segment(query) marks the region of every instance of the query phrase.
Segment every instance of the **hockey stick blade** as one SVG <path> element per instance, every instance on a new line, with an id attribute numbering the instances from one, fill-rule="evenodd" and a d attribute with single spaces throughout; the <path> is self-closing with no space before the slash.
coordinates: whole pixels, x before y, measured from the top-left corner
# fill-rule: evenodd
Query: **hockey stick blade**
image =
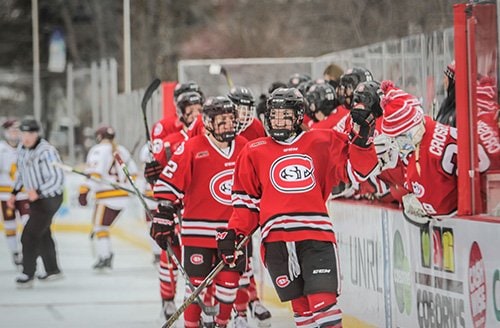
<path id="1" fill-rule="evenodd" d="M 145 124 L 146 134 L 147 141 L 150 142 L 151 138 L 150 137 L 149 127 L 148 125 L 146 113 L 147 105 L 152 96 L 154 92 L 159 86 L 161 84 L 161 80 L 157 78 L 152 81 L 152 82 L 147 88 L 142 99 L 141 104 L 142 111 L 144 123 Z"/>

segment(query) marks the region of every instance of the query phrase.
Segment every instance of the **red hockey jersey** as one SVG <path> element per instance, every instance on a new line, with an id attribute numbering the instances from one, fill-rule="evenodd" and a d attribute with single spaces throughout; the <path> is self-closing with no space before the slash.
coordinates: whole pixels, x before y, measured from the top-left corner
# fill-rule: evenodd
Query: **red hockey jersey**
<path id="1" fill-rule="evenodd" d="M 425 117 L 425 126 L 426 130 L 418 149 L 409 155 L 406 170 L 406 188 L 411 192 L 415 194 L 428 214 L 434 216 L 447 216 L 453 214 L 457 209 L 458 196 L 457 183 L 457 129 L 447 126 L 433 120 L 429 117 Z M 480 163 L 480 171 L 485 171 L 489 165 L 489 161 L 482 147 L 480 147 L 479 155 Z"/>
<path id="2" fill-rule="evenodd" d="M 341 119 L 344 119 L 345 115 L 350 117 L 350 112 L 343 106 L 338 106 L 327 118 L 321 121 L 317 122 L 315 122 L 310 125 L 311 129 L 332 129 L 338 124 Z"/>
<path id="3" fill-rule="evenodd" d="M 199 115 L 191 124 L 188 129 L 188 134 L 189 138 L 191 138 L 198 135 L 203 135 L 205 134 L 205 130 L 203 122 L 202 115 Z"/>
<path id="4" fill-rule="evenodd" d="M 202 135 L 192 138 L 179 146 L 157 181 L 154 187 L 154 194 L 155 198 L 167 200 L 174 202 L 179 199 L 183 200 L 184 210 L 181 227 L 182 245 L 209 248 L 216 248 L 215 233 L 217 227 L 225 227 L 232 211 L 231 202 L 231 190 L 233 174 L 237 156 L 248 141 L 244 138 L 238 135 L 232 143 L 228 154 L 224 154 L 220 149 L 211 142 L 208 136 Z"/>
<path id="5" fill-rule="evenodd" d="M 167 135 L 163 138 L 161 143 L 155 144 L 153 146 L 153 155 L 156 160 L 164 167 L 168 164 L 167 163 L 180 144 L 188 139 L 188 135 L 185 131 L 181 129 L 180 131 L 172 133 Z"/>
<path id="6" fill-rule="evenodd" d="M 162 119 L 154 124 L 152 129 L 151 138 L 152 140 L 159 139 L 164 139 L 168 135 L 175 132 L 182 130 L 183 125 L 176 116 L 174 117 L 167 117 Z"/>
<path id="7" fill-rule="evenodd" d="M 252 122 L 247 128 L 242 131 L 238 134 L 244 137 L 249 141 L 262 137 L 266 137 L 266 133 L 262 124 L 258 119 L 254 118 Z"/>
<path id="8" fill-rule="evenodd" d="M 327 212 L 325 204 L 333 186 L 342 181 L 348 181 L 348 171 L 351 164 L 361 176 L 368 176 L 377 165 L 377 158 L 373 146 L 366 149 L 347 144 L 345 137 L 332 130 L 312 130 L 302 133 L 291 143 L 277 142 L 270 137 L 260 138 L 248 143 L 239 156 L 235 171 L 232 198 L 234 210 L 228 225 L 239 233 L 248 234 L 260 224 L 262 239 L 269 242 L 276 241 L 298 241 L 311 239 L 335 242 L 333 226 Z"/>

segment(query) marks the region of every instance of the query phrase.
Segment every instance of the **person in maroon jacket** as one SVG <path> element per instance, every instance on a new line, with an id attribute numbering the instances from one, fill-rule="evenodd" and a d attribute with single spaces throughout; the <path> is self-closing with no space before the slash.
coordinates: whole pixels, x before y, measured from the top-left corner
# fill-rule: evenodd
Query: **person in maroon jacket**
<path id="1" fill-rule="evenodd" d="M 351 111 L 354 124 L 348 143 L 344 135 L 332 130 L 312 130 L 305 132 L 301 128 L 305 107 L 305 99 L 296 88 L 280 88 L 273 92 L 267 101 L 266 124 L 270 136 L 250 141 L 239 155 L 234 174 L 232 194 L 233 212 L 224 235 L 218 233 L 218 247 L 224 262 L 232 266 L 239 256 L 235 246 L 242 236 L 248 235 L 260 226 L 264 262 L 273 281 L 275 289 L 282 302 L 291 301 L 295 322 L 298 327 L 342 327 L 342 314 L 337 302 L 339 290 L 338 260 L 335 235 L 332 222 L 328 215 L 325 203 L 329 196 L 332 186 L 348 179 L 348 175 L 352 174 L 362 179 L 376 173 L 378 167 L 376 154 L 373 145 L 374 120 L 368 111 L 355 109 Z"/>

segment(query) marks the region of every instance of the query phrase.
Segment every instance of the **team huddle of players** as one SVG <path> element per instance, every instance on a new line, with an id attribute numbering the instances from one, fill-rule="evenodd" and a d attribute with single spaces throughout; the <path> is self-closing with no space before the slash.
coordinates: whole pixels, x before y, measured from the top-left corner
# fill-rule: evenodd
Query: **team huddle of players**
<path id="1" fill-rule="evenodd" d="M 237 249 L 238 242 L 259 228 L 261 257 L 281 301 L 291 301 L 296 327 L 342 327 L 342 313 L 337 304 L 340 282 L 336 242 L 332 221 L 327 212 L 326 201 L 333 198 L 350 198 L 401 204 L 408 222 L 422 226 L 435 218 L 453 215 L 457 207 L 456 129 L 440 123 L 425 115 L 418 98 L 397 87 L 390 81 L 377 82 L 366 68 L 352 68 L 336 78 L 314 81 L 302 74 L 293 74 L 287 84 L 274 83 L 259 105 L 248 87 L 233 87 L 226 96 L 205 97 L 197 82 L 178 83 L 174 92 L 177 116 L 159 121 L 152 127 L 152 144 L 143 148 L 140 158 L 145 164 L 144 175 L 148 183 L 144 193 L 156 200 L 148 200 L 153 248 L 159 259 L 160 291 L 165 318 L 169 318 L 178 310 L 174 302 L 178 269 L 187 272 L 192 287 L 198 287 L 221 259 L 226 264 L 200 296 L 204 306 L 194 302 L 184 310 L 184 327 L 226 327 L 233 316 L 234 327 L 248 327 L 247 312 L 263 327 L 270 327 L 271 314 L 259 300 L 252 268 L 258 256 L 253 256 L 251 242 L 242 250 Z M 94 269 L 111 268 L 112 252 L 108 229 L 126 204 L 127 193 L 89 180 L 80 189 L 79 203 L 86 206 L 88 192 L 92 190 L 96 197 L 92 236 L 96 242 L 97 260 Z M 111 127 L 102 127 L 96 133 L 98 143 L 88 153 L 85 172 L 95 177 L 124 183 L 126 178 L 113 158 L 116 151 L 128 163 L 130 174 L 135 175 L 139 172 L 128 151 L 114 142 L 115 132 Z M 479 145 L 480 170 L 484 171 L 497 162 L 499 154 L 489 145 Z M 204 313 L 205 306 L 216 306 L 219 312 L 213 316 Z M 172 249 L 182 268 L 164 251 Z M 192 288 L 186 286 L 186 298 L 192 293 Z M 498 145 L 498 126 L 495 137 Z"/>

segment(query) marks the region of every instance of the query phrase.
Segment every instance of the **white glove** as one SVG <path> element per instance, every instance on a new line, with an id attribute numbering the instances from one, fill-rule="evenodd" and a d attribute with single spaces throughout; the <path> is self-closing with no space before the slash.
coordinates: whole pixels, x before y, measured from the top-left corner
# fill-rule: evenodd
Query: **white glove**
<path id="1" fill-rule="evenodd" d="M 396 167 L 398 159 L 398 154 L 399 150 L 396 142 L 394 139 L 382 134 L 380 134 L 374 138 L 374 144 L 378 159 L 379 163 L 380 170 L 382 171 L 387 169 L 391 169 Z"/>
<path id="2" fill-rule="evenodd" d="M 420 226 L 426 225 L 433 219 L 427 213 L 424 208 L 422 204 L 418 199 L 415 194 L 410 193 L 402 197 L 404 216 L 409 222 L 415 225 Z"/>

